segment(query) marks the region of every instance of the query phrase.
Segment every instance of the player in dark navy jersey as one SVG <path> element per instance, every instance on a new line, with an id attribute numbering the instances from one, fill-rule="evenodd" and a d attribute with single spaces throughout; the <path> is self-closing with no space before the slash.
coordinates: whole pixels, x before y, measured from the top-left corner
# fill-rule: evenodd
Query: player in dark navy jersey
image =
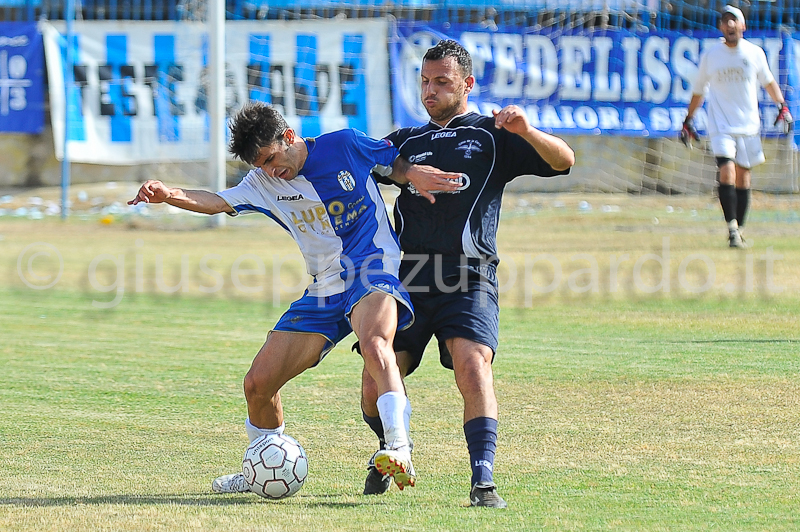
<path id="1" fill-rule="evenodd" d="M 495 127 L 496 119 L 474 113 L 465 113 L 454 116 L 443 126 L 432 121 L 423 127 L 402 129 L 386 136 L 406 156 L 421 164 L 447 167 L 449 171 L 462 173 L 462 185 L 456 194 L 439 194 L 434 206 L 418 194 L 412 184 L 403 188 L 395 209 L 395 229 L 400 237 L 404 254 L 437 254 L 457 258 L 462 255 L 471 258 L 496 262 L 496 230 L 499 219 L 502 196 L 505 185 L 518 176 L 532 174 L 548 177 L 565 173 L 551 167 L 533 147 L 519 135 Z"/>
<path id="2" fill-rule="evenodd" d="M 521 108 L 509 105 L 489 117 L 467 112 L 467 96 L 474 86 L 471 57 L 456 41 L 446 40 L 429 49 L 423 59 L 421 74 L 421 99 L 432 120 L 425 126 L 401 129 L 387 136 L 407 160 L 462 174 L 458 191 L 438 194 L 432 205 L 410 184 L 403 185 L 394 209 L 395 225 L 404 254 L 399 275 L 409 291 L 415 307 L 416 323 L 395 336 L 394 346 L 401 375 L 406 376 L 418 368 L 424 349 L 434 334 L 438 340 L 442 365 L 454 370 L 455 380 L 464 400 L 464 429 L 472 469 L 470 505 L 503 508 L 507 505 L 497 492 L 492 474 L 496 446 L 498 407 L 493 387 L 492 363 L 498 342 L 497 258 L 496 235 L 504 186 L 519 175 L 555 176 L 568 173 L 574 162 L 574 153 L 565 141 L 532 128 Z M 365 420 L 379 438 L 380 446 L 385 444 L 375 400 L 377 389 L 368 372 L 363 373 L 362 408 Z M 373 468 L 371 459 L 364 494 L 381 493 L 389 489 L 389 482 Z"/>

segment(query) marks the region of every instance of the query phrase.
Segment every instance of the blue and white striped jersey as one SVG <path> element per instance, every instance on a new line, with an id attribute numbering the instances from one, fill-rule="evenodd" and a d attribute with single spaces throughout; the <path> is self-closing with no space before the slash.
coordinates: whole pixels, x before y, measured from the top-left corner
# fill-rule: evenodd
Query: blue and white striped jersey
<path id="1" fill-rule="evenodd" d="M 373 139 L 354 129 L 346 129 L 305 140 L 309 155 L 297 177 L 289 181 L 270 177 L 259 168 L 252 169 L 237 186 L 217 193 L 239 214 L 259 212 L 273 219 L 293 236 L 305 259 L 307 271 L 315 279 L 308 289 L 311 296 L 328 296 L 343 292 L 351 279 L 357 279 L 363 268 L 382 270 L 397 277 L 400 258 L 399 242 L 389 222 L 386 206 L 371 171 L 375 167 L 390 167 L 400 152 L 388 141 Z"/>

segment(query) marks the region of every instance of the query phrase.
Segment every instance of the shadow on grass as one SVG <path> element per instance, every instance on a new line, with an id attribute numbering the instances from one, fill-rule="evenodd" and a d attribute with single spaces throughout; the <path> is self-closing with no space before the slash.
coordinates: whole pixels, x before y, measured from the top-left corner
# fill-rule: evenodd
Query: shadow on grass
<path id="1" fill-rule="evenodd" d="M 256 504 L 287 504 L 281 500 L 268 500 L 260 497 L 249 495 L 213 495 L 205 494 L 174 494 L 152 495 L 110 495 L 91 497 L 22 497 L 0 498 L 0 506 L 41 507 L 114 504 L 123 505 L 163 505 L 202 506 L 244 506 Z M 297 495 L 288 500 L 302 499 L 302 505 L 314 507 L 346 508 L 364 506 L 367 502 L 338 501 L 332 500 L 348 495 L 342 494 L 330 494 L 326 495 Z"/>

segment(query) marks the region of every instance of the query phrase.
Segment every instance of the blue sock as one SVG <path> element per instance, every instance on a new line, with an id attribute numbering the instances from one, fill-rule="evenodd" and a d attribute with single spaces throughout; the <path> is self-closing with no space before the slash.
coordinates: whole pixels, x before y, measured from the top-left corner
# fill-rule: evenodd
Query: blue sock
<path id="1" fill-rule="evenodd" d="M 364 420 L 373 432 L 375 433 L 379 440 L 379 448 L 384 450 L 385 446 L 385 439 L 383 425 L 381 420 L 379 416 L 371 417 L 366 414 L 362 410 L 362 415 Z"/>
<path id="2" fill-rule="evenodd" d="M 493 482 L 493 468 L 496 449 L 497 429 L 497 420 L 486 417 L 480 417 L 467 421 L 463 426 L 469 452 L 472 472 L 471 485 L 481 482 Z"/>

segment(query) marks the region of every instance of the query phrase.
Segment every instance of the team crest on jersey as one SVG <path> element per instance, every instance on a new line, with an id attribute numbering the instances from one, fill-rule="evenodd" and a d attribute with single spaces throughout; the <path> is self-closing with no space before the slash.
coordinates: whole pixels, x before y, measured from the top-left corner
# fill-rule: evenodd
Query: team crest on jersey
<path id="1" fill-rule="evenodd" d="M 351 174 L 348 171 L 344 170 L 339 172 L 337 178 L 340 185 L 344 190 L 349 192 L 355 190 L 355 180 Z"/>
<path id="2" fill-rule="evenodd" d="M 464 158 L 471 158 L 473 152 L 478 153 L 482 152 L 481 146 L 480 142 L 472 139 L 468 139 L 459 143 L 456 149 L 464 151 Z"/>

